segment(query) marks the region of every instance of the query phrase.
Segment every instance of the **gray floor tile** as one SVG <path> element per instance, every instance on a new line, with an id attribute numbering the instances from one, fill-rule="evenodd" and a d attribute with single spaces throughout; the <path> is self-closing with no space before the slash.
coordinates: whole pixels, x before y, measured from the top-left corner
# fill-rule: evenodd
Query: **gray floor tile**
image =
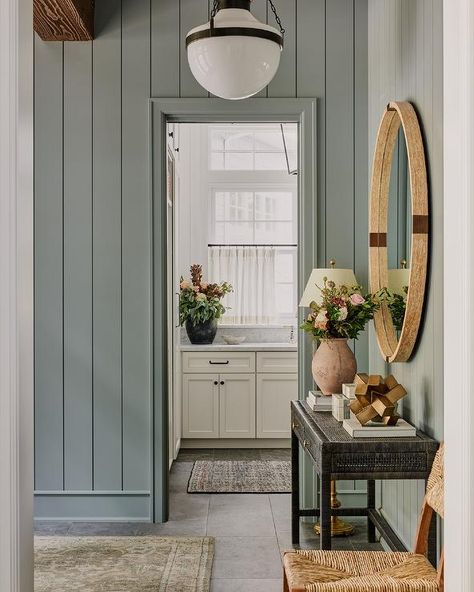
<path id="1" fill-rule="evenodd" d="M 43 521 L 37 520 L 34 524 L 34 534 L 40 536 L 62 536 L 66 535 L 70 528 L 72 523 L 71 522 L 57 521 Z"/>
<path id="2" fill-rule="evenodd" d="M 137 534 L 137 523 L 131 522 L 73 522 L 67 533 L 68 536 L 132 536 Z"/>
<path id="3" fill-rule="evenodd" d="M 206 536 L 206 530 L 207 518 L 188 518 L 190 519 L 172 520 L 162 524 L 152 524 L 152 523 L 140 525 L 140 527 L 136 534 L 143 535 L 170 536 Z"/>
<path id="4" fill-rule="evenodd" d="M 177 460 L 175 461 L 179 463 L 184 462 L 193 462 L 197 460 L 212 460 L 214 456 L 214 449 L 181 449 L 178 454 Z"/>
<path id="5" fill-rule="evenodd" d="M 291 494 L 269 494 L 269 498 L 274 522 L 276 530 L 291 530 Z"/>
<path id="6" fill-rule="evenodd" d="M 278 579 L 220 579 L 211 580 L 211 592 L 281 592 L 282 588 L 282 578 Z"/>
<path id="7" fill-rule="evenodd" d="M 250 579 L 276 579 L 281 578 L 282 568 L 279 550 L 275 537 L 217 537 L 216 541 L 213 579 L 239 579 L 244 574 Z"/>
<path id="8" fill-rule="evenodd" d="M 207 534 L 211 536 L 275 536 L 274 525 L 268 495 L 264 494 L 227 494 L 223 495 L 213 494 L 210 502 L 207 529 Z"/>
<path id="9" fill-rule="evenodd" d="M 384 550 L 381 544 L 379 543 L 373 543 L 363 542 L 351 541 L 352 546 L 353 550 L 360 551 L 382 551 Z"/>
<path id="10" fill-rule="evenodd" d="M 174 493 L 170 498 L 170 511 L 169 513 L 171 521 L 177 521 L 193 519 L 207 519 L 209 509 L 210 495 L 208 494 L 191 495 L 184 492 L 182 493 Z"/>

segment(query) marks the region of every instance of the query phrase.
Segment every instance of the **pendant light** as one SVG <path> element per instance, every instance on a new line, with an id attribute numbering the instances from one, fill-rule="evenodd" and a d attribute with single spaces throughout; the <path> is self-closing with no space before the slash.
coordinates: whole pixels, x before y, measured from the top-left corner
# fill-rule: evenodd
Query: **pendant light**
<path id="1" fill-rule="evenodd" d="M 268 85 L 277 71 L 283 46 L 284 30 L 272 0 L 268 0 L 280 30 L 259 22 L 250 12 L 250 0 L 214 0 L 210 21 L 191 30 L 187 35 L 186 40 L 188 61 L 192 72 L 197 81 L 209 92 L 221 98 L 234 100 L 247 98 L 257 93 Z"/>

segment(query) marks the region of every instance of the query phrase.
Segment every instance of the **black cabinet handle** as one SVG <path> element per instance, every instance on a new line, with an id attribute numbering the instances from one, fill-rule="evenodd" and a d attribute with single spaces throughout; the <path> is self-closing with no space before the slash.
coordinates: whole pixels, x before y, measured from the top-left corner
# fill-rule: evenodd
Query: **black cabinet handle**
<path id="1" fill-rule="evenodd" d="M 220 381 L 220 384 L 223 385 L 226 383 L 224 381 Z"/>
<path id="2" fill-rule="evenodd" d="M 218 385 L 218 381 L 214 381 L 214 385 Z"/>
<path id="3" fill-rule="evenodd" d="M 225 361 L 219 361 L 217 362 L 209 360 L 209 364 L 214 365 L 227 365 L 229 364 L 229 360 Z"/>

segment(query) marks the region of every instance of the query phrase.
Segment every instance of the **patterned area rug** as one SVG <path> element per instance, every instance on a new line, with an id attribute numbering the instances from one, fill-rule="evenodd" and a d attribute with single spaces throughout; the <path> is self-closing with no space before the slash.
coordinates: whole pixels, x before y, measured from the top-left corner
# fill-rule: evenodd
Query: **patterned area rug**
<path id="1" fill-rule="evenodd" d="M 195 461 L 188 485 L 188 493 L 291 493 L 291 461 L 261 461 L 257 460 L 241 461 Z"/>
<path id="2" fill-rule="evenodd" d="M 210 588 L 210 580 L 214 550 L 214 539 L 207 537 L 164 537 L 146 536 L 132 537 L 35 537 L 35 592 L 208 592 Z"/>

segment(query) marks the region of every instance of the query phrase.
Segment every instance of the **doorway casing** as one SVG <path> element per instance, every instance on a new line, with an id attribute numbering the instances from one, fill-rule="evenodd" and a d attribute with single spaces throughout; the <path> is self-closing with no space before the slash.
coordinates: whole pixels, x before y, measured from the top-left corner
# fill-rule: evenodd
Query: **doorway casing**
<path id="1" fill-rule="evenodd" d="M 150 184 L 152 215 L 152 267 L 153 355 L 153 408 L 152 419 L 153 449 L 151 473 L 153 477 L 153 518 L 156 523 L 168 520 L 168 382 L 167 301 L 169 289 L 166 276 L 167 246 L 166 217 L 166 165 L 167 143 L 166 127 L 168 123 L 274 123 L 289 122 L 298 124 L 298 292 L 302 292 L 307 278 L 317 259 L 316 217 L 317 213 L 317 149 L 316 118 L 317 102 L 316 98 L 288 99 L 258 98 L 236 102 L 217 99 L 159 99 L 151 98 L 150 103 Z M 299 375 L 299 393 L 301 399 L 312 384 L 310 361 L 312 348 L 308 340 L 300 333 L 298 337 Z M 302 478 L 303 504 L 313 506 L 313 473 L 310 464 L 303 463 Z"/>

